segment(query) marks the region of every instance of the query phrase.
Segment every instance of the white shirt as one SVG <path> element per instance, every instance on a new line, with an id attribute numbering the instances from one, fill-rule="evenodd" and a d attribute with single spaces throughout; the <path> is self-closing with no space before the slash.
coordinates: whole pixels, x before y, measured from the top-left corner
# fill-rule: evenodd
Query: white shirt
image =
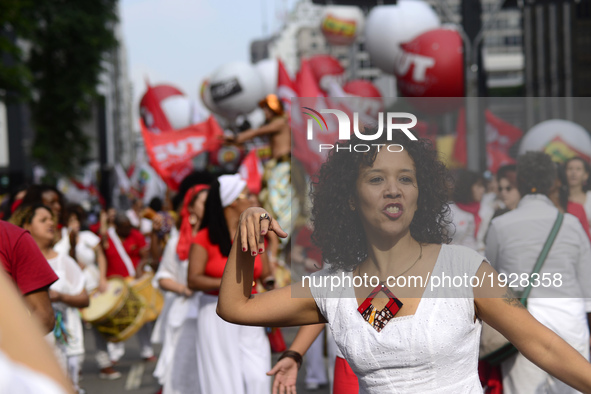
<path id="1" fill-rule="evenodd" d="M 367 394 L 398 393 L 462 393 L 481 394 L 482 390 L 477 371 L 479 342 L 481 329 L 480 320 L 474 321 L 475 313 L 472 287 L 455 288 L 427 287 L 414 315 L 395 317 L 387 323 L 382 331 L 378 332 L 366 322 L 358 311 L 358 303 L 352 286 L 341 286 L 330 291 L 331 275 L 342 276 L 342 271 L 331 273 L 323 270 L 312 274 L 310 289 L 320 311 L 329 324 L 338 347 L 359 379 L 360 393 Z M 443 245 L 433 269 L 431 277 L 474 275 L 482 263 L 483 257 L 469 248 L 451 245 Z M 323 276 L 328 276 L 328 286 L 321 285 Z M 344 276 L 352 277 L 350 271 Z"/>
<path id="2" fill-rule="evenodd" d="M 452 235 L 452 244 L 466 246 L 484 255 L 485 246 L 484 242 L 485 236 L 489 226 L 490 221 L 494 213 L 489 204 L 481 204 L 479 212 L 479 216 L 481 220 L 477 234 L 475 236 L 475 219 L 472 213 L 463 210 L 453 203 L 449 204 L 451 210 L 450 217 L 452 221 L 450 232 Z"/>
<path id="3" fill-rule="evenodd" d="M 565 214 L 563 223 L 540 271 L 541 278 L 550 278 L 553 284 L 549 286 L 547 280 L 538 286 L 533 288 L 528 299 L 528 309 L 533 316 L 572 344 L 579 343 L 588 343 L 589 339 L 586 312 L 591 311 L 590 305 L 585 306 L 585 298 L 591 298 L 591 249 L 589 241 L 578 220 L 573 215 Z M 518 275 L 531 273 L 534 265 L 557 217 L 558 210 L 546 196 L 539 194 L 524 196 L 516 209 L 493 219 L 487 237 L 486 256 L 498 272 L 508 275 L 510 283 Z M 515 280 L 513 290 L 523 290 L 519 280 Z"/>

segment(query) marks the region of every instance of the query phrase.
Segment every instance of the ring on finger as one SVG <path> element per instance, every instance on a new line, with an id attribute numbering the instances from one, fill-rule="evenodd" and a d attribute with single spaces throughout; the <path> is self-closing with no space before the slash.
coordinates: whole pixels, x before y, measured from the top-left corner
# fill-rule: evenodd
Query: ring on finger
<path id="1" fill-rule="evenodd" d="M 260 214 L 260 221 L 264 220 L 268 220 L 271 221 L 271 219 L 268 213 L 267 212 Z"/>

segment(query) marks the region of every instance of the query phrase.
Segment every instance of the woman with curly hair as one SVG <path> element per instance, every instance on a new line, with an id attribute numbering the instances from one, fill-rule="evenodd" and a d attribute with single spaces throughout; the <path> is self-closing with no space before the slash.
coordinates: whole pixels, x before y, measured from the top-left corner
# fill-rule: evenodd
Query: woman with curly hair
<path id="1" fill-rule="evenodd" d="M 263 236 L 270 230 L 283 238 L 287 235 L 263 208 L 249 208 L 243 213 L 222 280 L 217 310 L 222 319 L 237 324 L 281 326 L 302 325 L 329 322 L 336 343 L 358 378 L 361 393 L 483 393 L 477 372 L 481 319 L 496 328 L 524 354 L 543 368 L 582 391 L 591 392 L 591 365 L 575 350 L 551 331 L 536 321 L 510 292 L 496 280 L 496 271 L 476 252 L 460 245 L 449 245 L 446 171 L 430 142 L 424 140 L 412 141 L 400 133 L 375 139 L 365 153 L 355 152 L 366 147 L 367 140 L 352 135 L 350 142 L 339 142 L 339 150 L 333 150 L 322 167 L 313 194 L 314 240 L 322 250 L 323 260 L 333 266 L 332 271 L 320 271 L 299 283 L 255 296 L 250 295 L 254 257 L 264 252 Z M 435 283 L 445 277 L 456 279 L 463 276 L 485 278 L 481 286 Z M 301 360 L 301 355 L 290 351 L 283 356 Z M 386 298 L 375 298 L 384 292 Z"/>

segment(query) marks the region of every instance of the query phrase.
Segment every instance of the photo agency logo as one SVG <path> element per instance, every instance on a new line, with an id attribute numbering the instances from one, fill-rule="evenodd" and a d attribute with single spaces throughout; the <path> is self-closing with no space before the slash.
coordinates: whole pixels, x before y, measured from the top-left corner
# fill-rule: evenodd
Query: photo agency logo
<path id="1" fill-rule="evenodd" d="M 395 112 L 379 113 L 377 131 L 373 134 L 364 134 L 359 131 L 359 112 L 353 112 L 353 132 L 360 140 L 367 141 L 375 141 L 381 137 L 385 128 L 387 140 L 391 140 L 394 131 L 401 131 L 412 141 L 418 140 L 409 130 L 417 124 L 417 119 L 415 115 L 405 112 Z M 338 123 L 338 140 L 351 140 L 351 121 L 349 116 L 346 112 L 335 109 L 323 109 L 317 111 L 309 107 L 300 107 L 309 112 L 303 111 L 301 112 L 310 117 L 307 121 L 307 140 L 314 140 L 314 120 L 318 125 L 322 133 L 328 133 L 328 125 L 326 119 L 322 114 L 334 114 Z M 372 146 L 377 147 L 378 153 L 382 147 L 391 152 L 399 152 L 403 151 L 403 146 L 399 144 L 358 144 L 343 146 L 337 144 L 326 144 L 322 143 L 317 146 L 319 152 L 335 149 L 338 151 L 345 150 L 352 152 L 368 152 Z M 411 121 L 406 123 L 396 123 L 400 119 L 406 119 Z"/>

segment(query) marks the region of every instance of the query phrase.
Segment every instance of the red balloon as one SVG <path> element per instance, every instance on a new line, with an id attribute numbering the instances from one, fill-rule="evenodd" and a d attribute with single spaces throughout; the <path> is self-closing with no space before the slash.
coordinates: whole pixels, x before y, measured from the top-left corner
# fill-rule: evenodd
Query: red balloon
<path id="1" fill-rule="evenodd" d="M 381 98 L 382 96 L 379 90 L 369 81 L 359 79 L 361 80 L 352 80 L 348 82 L 343 86 L 343 90 L 347 93 L 362 97 L 377 97 Z"/>
<path id="2" fill-rule="evenodd" d="M 355 103 L 355 109 L 363 112 L 370 116 L 376 116 L 377 118 L 378 113 L 383 111 L 384 107 L 381 93 L 370 81 L 364 80 L 353 80 L 348 82 L 343 86 L 343 90 L 347 93 L 355 96 L 359 96 L 360 100 L 358 103 Z"/>
<path id="3" fill-rule="evenodd" d="M 396 69 L 400 91 L 405 97 L 464 97 L 464 69 L 462 40 L 460 35 L 456 30 L 441 28 L 423 33 L 407 43 L 401 44 L 403 54 L 398 60 Z M 460 100 L 448 100 L 449 108 L 438 108 L 431 111 L 442 112 L 455 108 Z M 421 100 L 412 100 L 417 103 Z"/>
<path id="4" fill-rule="evenodd" d="M 331 56 L 327 55 L 317 55 L 310 58 L 309 61 L 312 71 L 317 82 L 320 83 L 323 76 L 330 75 L 341 76 L 345 71 L 337 59 Z"/>

